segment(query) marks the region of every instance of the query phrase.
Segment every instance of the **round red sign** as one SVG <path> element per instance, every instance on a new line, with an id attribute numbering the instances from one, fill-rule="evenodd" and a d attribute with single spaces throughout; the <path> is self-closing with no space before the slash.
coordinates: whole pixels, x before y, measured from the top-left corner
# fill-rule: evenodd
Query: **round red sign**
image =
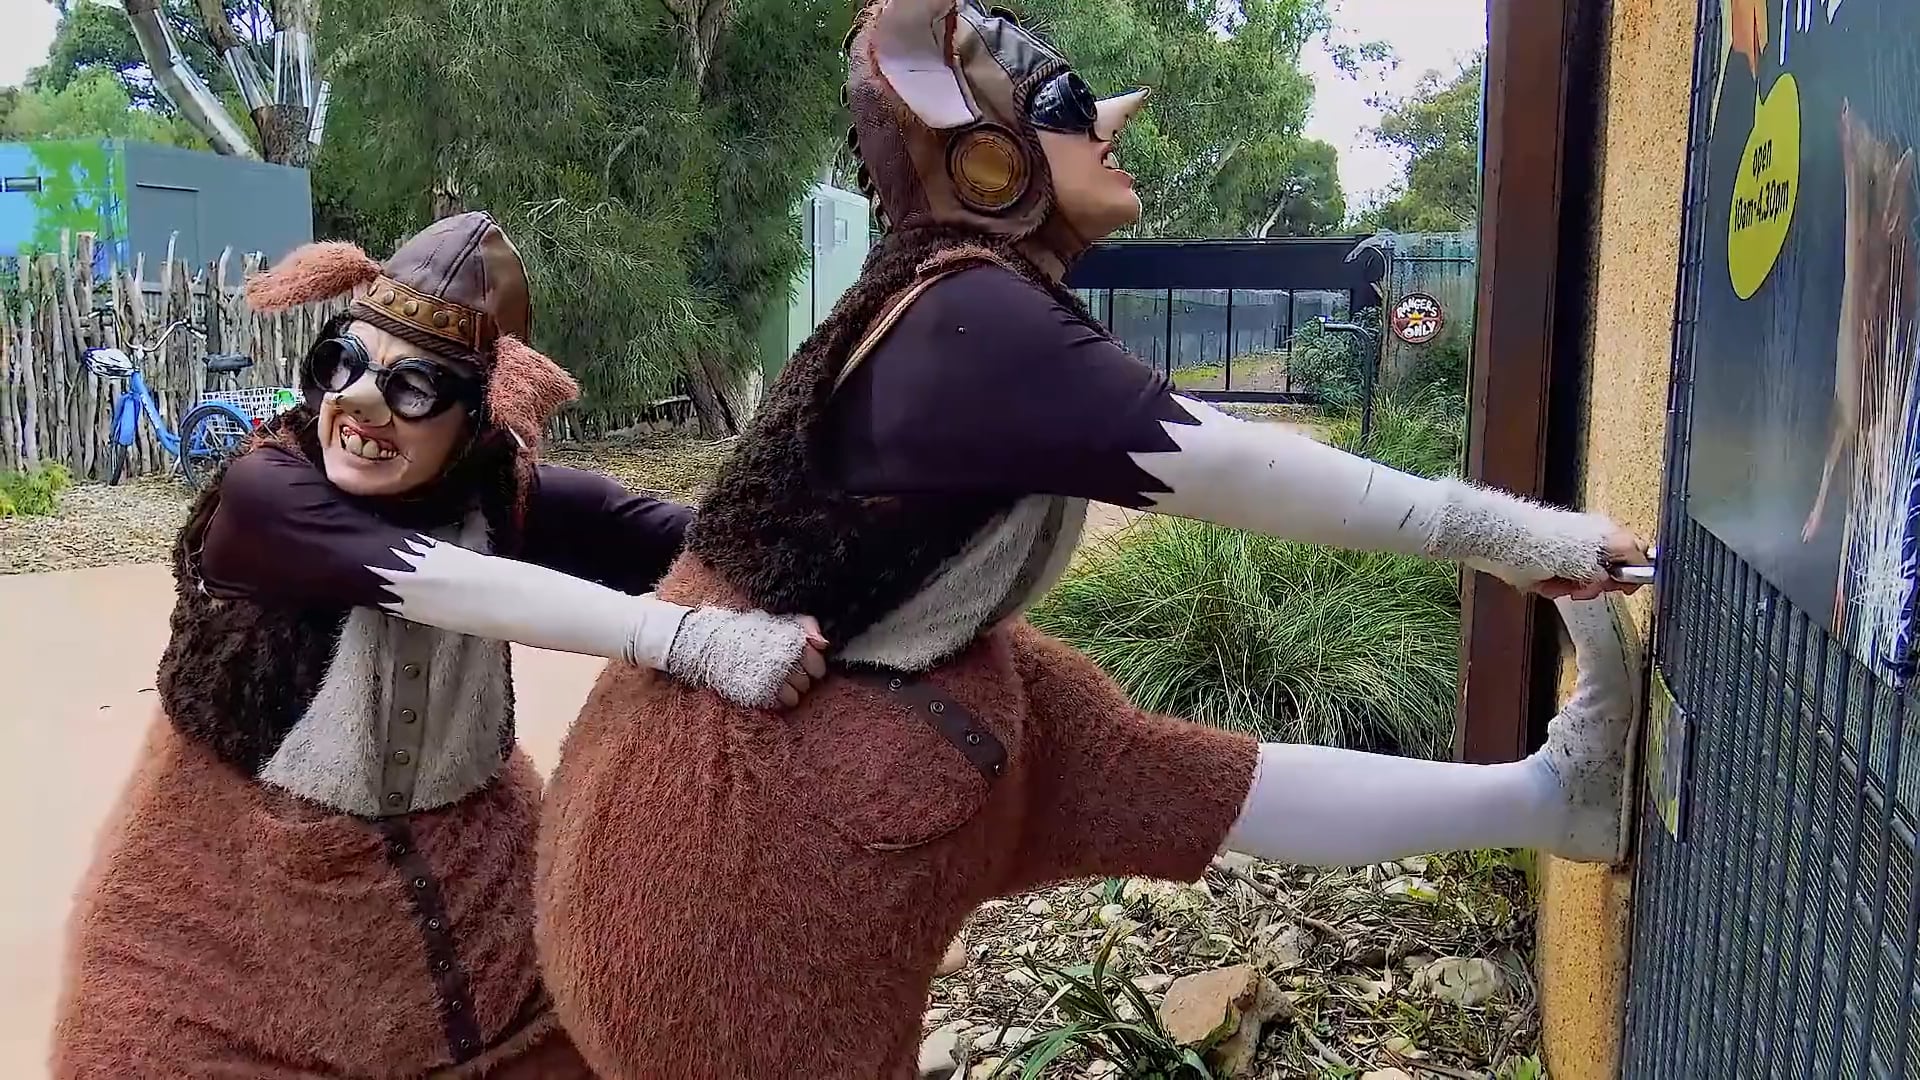
<path id="1" fill-rule="evenodd" d="M 1409 344 L 1422 344 L 1435 340 L 1444 325 L 1444 313 L 1438 300 L 1425 293 L 1409 293 L 1401 298 L 1392 311 L 1391 323 L 1394 334 Z"/>

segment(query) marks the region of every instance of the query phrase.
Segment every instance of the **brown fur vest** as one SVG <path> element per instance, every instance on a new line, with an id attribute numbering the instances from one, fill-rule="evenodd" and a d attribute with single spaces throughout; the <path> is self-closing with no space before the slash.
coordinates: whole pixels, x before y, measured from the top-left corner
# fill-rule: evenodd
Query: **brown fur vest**
<path id="1" fill-rule="evenodd" d="M 930 228 L 886 234 L 870 255 L 860 277 L 796 354 L 772 387 L 736 453 L 723 468 L 689 532 L 688 549 L 742 591 L 750 604 L 774 612 L 812 614 L 832 641 L 846 643 L 915 594 L 935 572 L 1013 500 L 998 497 L 911 496 L 879 498 L 853 496 L 835 489 L 823 444 L 824 421 L 837 378 L 859 340 L 892 300 L 932 267 L 972 258 L 997 261 L 1029 279 L 1098 328 L 1076 296 L 994 237 L 948 229 Z"/>
<path id="2" fill-rule="evenodd" d="M 210 747 L 224 761 L 251 776 L 273 755 L 322 685 L 349 612 L 347 608 L 296 607 L 213 599 L 200 589 L 196 559 L 208 525 L 219 504 L 224 469 L 198 496 L 171 553 L 177 598 L 170 620 L 170 638 L 159 664 L 157 687 L 163 710 L 182 733 Z M 469 454 L 436 490 L 464 496 L 395 509 L 409 524 L 427 528 L 456 518 L 478 491 L 495 549 L 518 535 L 512 525 L 517 495 L 514 461 L 491 451 Z M 314 412 L 303 404 L 275 419 L 259 438 L 296 448 L 311 461 L 321 461 Z M 502 753 L 511 745 L 511 702 Z"/>

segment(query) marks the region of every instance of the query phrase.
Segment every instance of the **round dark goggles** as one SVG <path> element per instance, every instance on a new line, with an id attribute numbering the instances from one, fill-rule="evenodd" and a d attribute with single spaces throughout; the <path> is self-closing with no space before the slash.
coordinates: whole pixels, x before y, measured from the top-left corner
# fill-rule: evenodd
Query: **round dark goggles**
<path id="1" fill-rule="evenodd" d="M 1097 121 L 1097 102 L 1091 90 L 1081 77 L 1070 69 L 1059 73 L 1039 86 L 1030 99 L 1028 109 L 1029 118 L 1036 128 L 1066 134 L 1083 134 L 1093 137 Z"/>
<path id="2" fill-rule="evenodd" d="M 477 408 L 481 395 L 480 380 L 460 374 L 437 362 L 419 357 L 406 357 L 388 365 L 375 365 L 362 342 L 350 334 L 319 341 L 308 354 L 306 365 L 308 378 L 323 391 L 337 393 L 345 390 L 370 372 L 386 404 L 396 416 L 409 420 L 428 419 L 459 403 Z"/>

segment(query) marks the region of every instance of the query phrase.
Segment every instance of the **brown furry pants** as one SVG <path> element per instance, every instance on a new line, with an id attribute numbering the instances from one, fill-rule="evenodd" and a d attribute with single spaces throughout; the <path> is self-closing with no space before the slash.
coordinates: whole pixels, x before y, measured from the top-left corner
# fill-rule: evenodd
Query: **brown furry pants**
<path id="1" fill-rule="evenodd" d="M 438 982 L 464 977 L 466 1021 L 450 1021 L 407 885 L 379 833 L 366 822 L 317 809 L 263 788 L 180 735 L 163 717 L 153 726 L 146 751 L 109 824 L 74 909 L 68 963 L 54 1035 L 52 1074 L 59 1080 L 147 1078 L 487 1077 L 496 1080 L 568 1080 L 592 1077 L 554 1018 L 538 982 L 531 934 L 533 847 L 540 797 L 538 776 L 518 751 L 488 788 L 453 806 L 405 818 L 413 845 L 436 880 L 456 964 Z M 455 1030 L 478 1032 L 477 1051 L 456 1067 Z"/>

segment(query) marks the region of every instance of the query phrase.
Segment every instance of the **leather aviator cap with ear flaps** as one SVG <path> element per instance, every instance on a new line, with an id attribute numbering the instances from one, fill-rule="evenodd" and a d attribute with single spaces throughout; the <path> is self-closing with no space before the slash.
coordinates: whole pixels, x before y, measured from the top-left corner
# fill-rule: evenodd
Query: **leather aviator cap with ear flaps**
<path id="1" fill-rule="evenodd" d="M 1140 93 L 1096 103 L 1063 56 L 1021 26 L 1012 14 L 1000 8 L 984 9 L 973 0 L 879 0 L 862 10 L 849 37 L 848 104 L 855 121 L 849 139 L 860 159 L 862 188 L 879 203 L 884 222 L 898 229 L 944 224 L 1021 241 L 1045 232 L 1046 246 L 1066 260 L 1078 254 L 1086 242 L 1065 236 L 1055 216 L 1052 181 L 1036 131 L 1083 130 L 1107 139 L 1139 108 Z"/>
<path id="2" fill-rule="evenodd" d="M 478 210 L 442 219 L 407 240 L 383 266 L 349 243 L 329 242 L 305 245 L 247 283 L 247 299 L 256 310 L 273 311 L 352 294 L 350 314 L 432 353 L 473 364 L 485 382 L 486 420 L 512 433 L 525 446 L 535 446 L 548 418 L 579 393 L 577 383 L 558 365 L 526 344 L 532 311 L 526 273 L 518 252 L 492 215 Z"/>

